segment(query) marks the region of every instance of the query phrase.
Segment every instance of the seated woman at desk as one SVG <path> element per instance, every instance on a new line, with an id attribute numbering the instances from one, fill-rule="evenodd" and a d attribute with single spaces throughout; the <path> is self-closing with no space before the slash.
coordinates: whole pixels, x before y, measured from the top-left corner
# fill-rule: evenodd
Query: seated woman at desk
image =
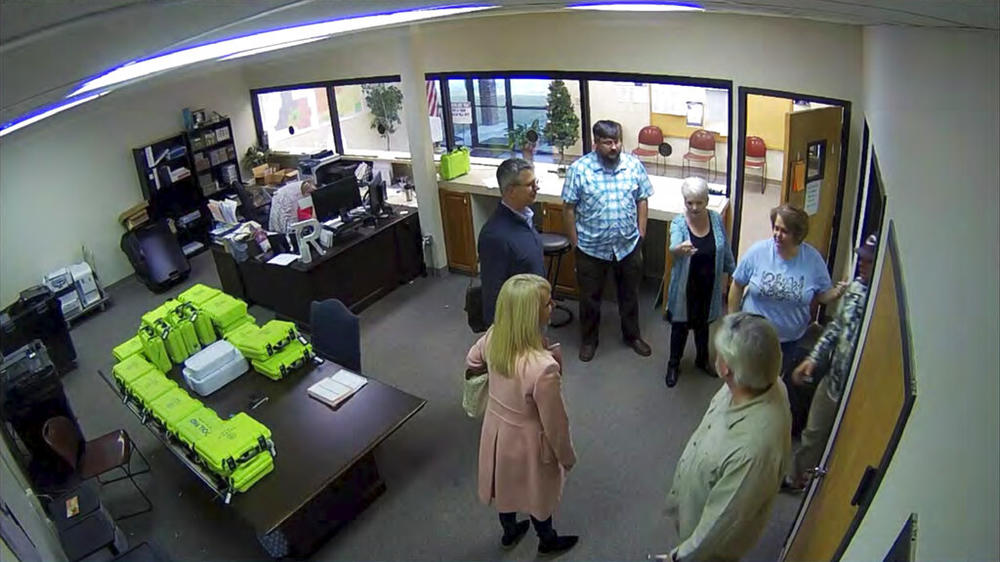
<path id="1" fill-rule="evenodd" d="M 547 326 L 553 305 L 550 284 L 543 278 L 533 274 L 517 274 L 506 280 L 499 293 L 493 326 L 469 351 L 466 361 L 467 368 L 474 373 L 488 372 L 489 396 L 483 421 L 479 452 L 478 496 L 483 503 L 492 504 L 498 510 L 503 532 L 501 548 L 512 549 L 528 531 L 529 521 L 516 521 L 517 512 L 529 513 L 539 539 L 538 554 L 552 555 L 569 550 L 577 543 L 578 537 L 557 534 L 552 525 L 552 515 L 559 504 L 566 474 L 576 462 L 567 415 L 561 393 L 561 356 L 557 349 L 546 349 L 541 329 Z"/>
<path id="2" fill-rule="evenodd" d="M 291 225 L 298 221 L 298 201 L 314 192 L 316 188 L 313 182 L 309 180 L 291 182 L 278 189 L 272 197 L 268 229 L 273 232 L 288 233 Z"/>

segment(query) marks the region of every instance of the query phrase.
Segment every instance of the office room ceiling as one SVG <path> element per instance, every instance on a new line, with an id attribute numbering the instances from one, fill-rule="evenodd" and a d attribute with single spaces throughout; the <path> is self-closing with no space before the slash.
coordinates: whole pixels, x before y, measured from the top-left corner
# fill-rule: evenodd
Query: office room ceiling
<path id="1" fill-rule="evenodd" d="M 85 80 L 128 61 L 235 36 L 324 20 L 428 6 L 456 4 L 439 0 L 159 0 L 0 0 L 0 124 L 36 108 L 56 102 Z M 704 0 L 699 2 L 709 12 L 800 18 L 859 25 L 897 25 L 1000 30 L 1000 0 L 732 0 Z M 531 11 L 561 10 L 566 3 L 531 0 L 498 0 L 487 2 L 501 8 L 460 17 L 487 17 L 498 14 Z"/>

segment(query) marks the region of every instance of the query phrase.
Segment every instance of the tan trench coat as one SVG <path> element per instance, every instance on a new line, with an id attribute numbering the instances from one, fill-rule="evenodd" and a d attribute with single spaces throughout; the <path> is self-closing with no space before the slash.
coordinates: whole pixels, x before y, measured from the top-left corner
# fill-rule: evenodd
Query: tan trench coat
<path id="1" fill-rule="evenodd" d="M 489 398 L 482 426 L 479 455 L 478 496 L 483 503 L 493 503 L 499 512 L 527 512 L 541 521 L 550 517 L 559 504 L 566 473 L 577 461 L 571 439 L 568 419 L 562 398 L 560 364 L 550 352 L 520 361 L 517 376 L 508 378 L 489 369 Z M 485 363 L 485 349 L 487 336 L 481 337 L 467 355 L 467 367 L 474 370 L 481 369 Z"/>

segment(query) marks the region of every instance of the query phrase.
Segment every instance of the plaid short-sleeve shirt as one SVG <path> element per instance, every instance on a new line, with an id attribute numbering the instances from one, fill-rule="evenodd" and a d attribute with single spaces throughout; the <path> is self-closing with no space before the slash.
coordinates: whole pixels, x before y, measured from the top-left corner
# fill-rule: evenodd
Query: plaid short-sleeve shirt
<path id="1" fill-rule="evenodd" d="M 590 256 L 605 260 L 622 259 L 633 251 L 639 241 L 637 202 L 652 196 L 653 189 L 643 165 L 634 155 L 622 153 L 615 169 L 605 170 L 596 152 L 592 152 L 579 159 L 570 166 L 563 187 L 562 198 L 565 203 L 574 205 L 579 249 Z"/>

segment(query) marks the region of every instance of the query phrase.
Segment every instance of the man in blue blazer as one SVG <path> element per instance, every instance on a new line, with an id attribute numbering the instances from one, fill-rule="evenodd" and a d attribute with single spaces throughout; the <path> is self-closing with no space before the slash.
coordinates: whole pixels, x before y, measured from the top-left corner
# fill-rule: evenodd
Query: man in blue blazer
<path id="1" fill-rule="evenodd" d="M 542 243 L 539 235 L 533 225 L 533 211 L 531 206 L 535 199 L 538 189 L 533 166 L 530 162 L 519 158 L 510 158 L 501 163 L 497 170 L 497 178 L 501 193 L 501 200 L 496 209 L 479 234 L 478 249 L 481 271 L 484 321 L 489 325 L 493 323 L 496 300 L 501 287 L 506 280 L 515 274 L 530 273 L 545 277 Z"/>

